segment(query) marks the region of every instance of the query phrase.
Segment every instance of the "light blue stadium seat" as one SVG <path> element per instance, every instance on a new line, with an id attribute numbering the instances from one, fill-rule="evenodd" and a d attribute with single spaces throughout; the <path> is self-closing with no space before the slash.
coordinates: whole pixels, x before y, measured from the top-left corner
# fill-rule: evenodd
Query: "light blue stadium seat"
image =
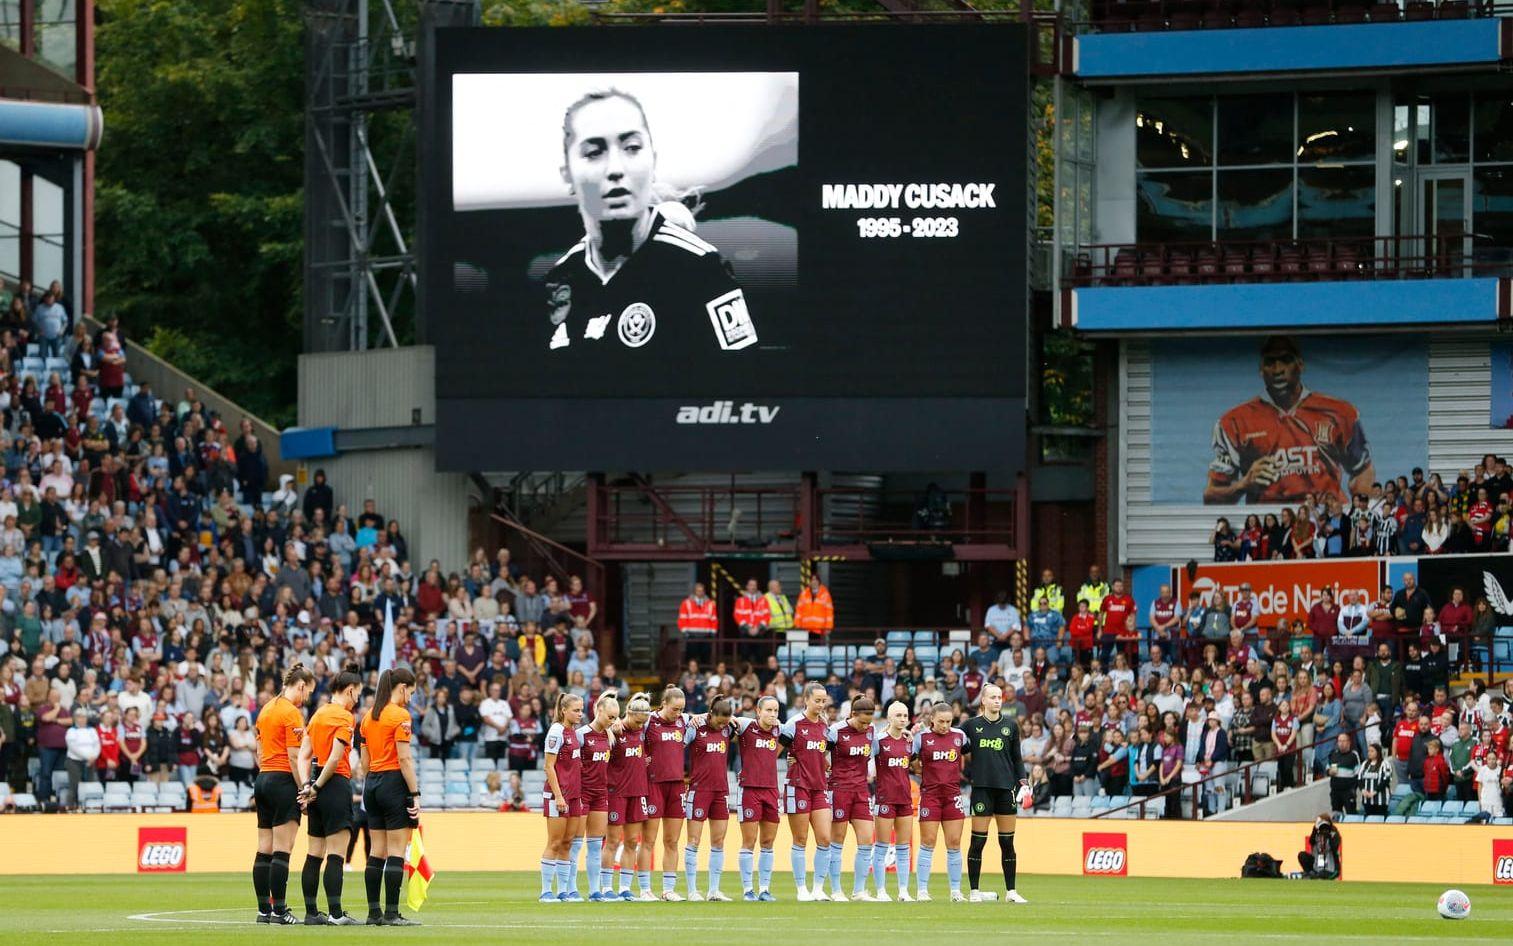
<path id="1" fill-rule="evenodd" d="M 903 644 L 894 644 L 890 643 L 887 647 L 887 655 L 896 662 L 902 660 L 906 652 L 907 645 Z"/>
<path id="2" fill-rule="evenodd" d="M 895 644 L 903 646 L 910 645 L 913 641 L 913 636 L 912 632 L 905 630 L 893 630 L 886 633 L 885 638 L 890 647 Z"/>
<path id="3" fill-rule="evenodd" d="M 1513 817 L 1497 817 L 1492 819 L 1491 823 L 1498 826 L 1504 826 L 1513 825 Z"/>
<path id="4" fill-rule="evenodd" d="M 935 631 L 915 631 L 913 638 L 913 642 L 916 647 L 925 646 L 938 646 L 939 642 L 939 637 Z"/>
<path id="5" fill-rule="evenodd" d="M 1438 822 L 1438 818 L 1417 815 L 1408 817 L 1407 823 L 1412 824 L 1432 824 Z"/>
<path id="6" fill-rule="evenodd" d="M 1420 804 L 1417 813 L 1420 816 L 1432 816 L 1440 814 L 1441 810 L 1444 806 L 1443 802 L 1435 800 L 1426 800 Z"/>
<path id="7" fill-rule="evenodd" d="M 923 665 L 933 665 L 937 663 L 939 659 L 939 648 L 933 645 L 916 645 L 916 658 Z"/>
<path id="8" fill-rule="evenodd" d="M 1385 822 L 1385 817 L 1381 815 L 1370 815 L 1365 818 L 1366 823 L 1380 824 Z"/>
<path id="9" fill-rule="evenodd" d="M 1091 809 L 1095 811 L 1106 810 L 1111 807 L 1111 798 L 1108 796 L 1097 796 L 1092 799 Z"/>
<path id="10" fill-rule="evenodd" d="M 850 667 L 856 656 L 856 648 L 848 645 L 831 645 L 830 650 L 830 663 L 831 667 L 844 674 Z"/>
<path id="11" fill-rule="evenodd" d="M 469 784 L 465 781 L 460 781 L 448 780 L 444 786 L 445 794 L 465 794 L 469 793 Z"/>
<path id="12" fill-rule="evenodd" d="M 1390 815 L 1385 818 L 1385 823 L 1390 824 L 1403 824 L 1408 823 L 1408 817 L 1401 815 Z"/>
<path id="13" fill-rule="evenodd" d="M 1391 798 L 1397 798 L 1409 794 L 1411 790 L 1411 786 L 1404 784 L 1398 784 L 1393 787 L 1391 794 Z"/>
<path id="14" fill-rule="evenodd" d="M 36 343 L 27 343 L 24 355 L 25 358 L 36 358 L 40 357 L 40 344 Z"/>
<path id="15" fill-rule="evenodd" d="M 1461 814 L 1466 817 L 1474 817 L 1482 812 L 1478 801 L 1467 801 L 1462 804 Z"/>
<path id="16" fill-rule="evenodd" d="M 1364 820 L 1364 816 L 1357 814 L 1347 814 L 1342 817 L 1342 823 L 1362 823 Z"/>
<path id="17" fill-rule="evenodd" d="M 1457 800 L 1447 800 L 1442 803 L 1439 814 L 1449 816 L 1462 814 L 1464 802 Z"/>

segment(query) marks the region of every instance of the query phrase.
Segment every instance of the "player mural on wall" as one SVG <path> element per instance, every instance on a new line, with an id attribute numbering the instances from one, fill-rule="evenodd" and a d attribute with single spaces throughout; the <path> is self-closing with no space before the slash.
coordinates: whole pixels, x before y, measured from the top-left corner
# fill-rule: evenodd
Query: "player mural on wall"
<path id="1" fill-rule="evenodd" d="M 1260 364 L 1264 393 L 1225 412 L 1213 428 L 1213 456 L 1203 497 L 1204 504 L 1265 503 L 1295 502 L 1310 494 L 1342 497 L 1367 491 L 1374 478 L 1374 465 L 1358 409 L 1348 401 L 1309 390 L 1303 383 L 1304 358 L 1294 338 L 1272 335 L 1262 344 Z"/>
<path id="2" fill-rule="evenodd" d="M 576 201 L 586 235 L 554 265 L 544 280 L 552 329 L 548 348 L 553 351 L 589 346 L 639 349 L 655 343 L 664 355 L 699 354 L 712 350 L 737 351 L 757 344 L 757 334 L 743 294 L 716 247 L 694 234 L 694 215 L 665 184 L 656 181 L 656 153 L 644 109 L 634 95 L 615 89 L 587 93 L 568 107 L 563 120 L 564 158 L 562 174 Z M 712 329 L 714 346 L 702 327 L 706 320 Z"/>

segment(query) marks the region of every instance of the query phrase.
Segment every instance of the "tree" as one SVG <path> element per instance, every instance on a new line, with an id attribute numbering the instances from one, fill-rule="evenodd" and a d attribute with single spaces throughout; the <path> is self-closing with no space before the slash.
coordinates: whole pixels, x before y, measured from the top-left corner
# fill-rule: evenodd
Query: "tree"
<path id="1" fill-rule="evenodd" d="M 110 127 L 99 155 L 97 182 L 97 312 L 120 314 L 128 335 L 277 426 L 293 422 L 296 364 L 301 338 L 302 179 L 304 119 L 302 4 L 297 0 L 99 0 L 97 92 Z"/>

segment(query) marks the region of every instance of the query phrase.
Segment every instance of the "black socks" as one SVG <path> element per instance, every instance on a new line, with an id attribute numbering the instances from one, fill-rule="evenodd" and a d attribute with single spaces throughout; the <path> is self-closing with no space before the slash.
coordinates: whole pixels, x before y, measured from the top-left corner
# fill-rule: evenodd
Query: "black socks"
<path id="1" fill-rule="evenodd" d="M 404 874 L 403 870 L 404 860 L 401 856 L 390 856 L 384 862 L 383 866 L 384 888 L 384 915 L 391 917 L 398 914 L 399 897 Z"/>
<path id="2" fill-rule="evenodd" d="M 318 913 L 318 899 L 321 863 L 321 857 L 307 854 L 302 869 L 301 880 L 302 892 L 305 904 L 306 915 L 312 915 Z"/>
<path id="3" fill-rule="evenodd" d="M 341 901 L 344 877 L 345 860 L 343 855 L 338 853 L 331 853 L 326 856 L 324 872 L 324 888 L 328 904 L 328 910 L 331 917 L 340 917 L 343 912 Z"/>
<path id="4" fill-rule="evenodd" d="M 987 841 L 987 832 L 971 831 L 968 859 L 969 889 L 978 891 L 981 870 L 982 854 Z"/>
<path id="5" fill-rule="evenodd" d="M 271 861 L 269 873 L 269 889 L 273 904 L 273 912 L 277 914 L 288 911 L 286 897 L 289 874 L 290 853 L 286 852 L 274 852 L 271 856 Z"/>
<path id="6" fill-rule="evenodd" d="M 998 836 L 1001 852 L 1001 862 L 1007 890 L 1014 890 L 1016 886 L 1017 860 L 1014 845 L 1014 832 L 1000 832 Z"/>
<path id="7" fill-rule="evenodd" d="M 270 911 L 270 886 L 269 877 L 272 854 L 258 852 L 255 857 L 252 873 L 254 887 L 259 913 L 266 914 Z"/>
<path id="8" fill-rule="evenodd" d="M 365 876 L 369 915 L 380 914 L 384 865 L 384 858 L 369 856 L 366 863 Z"/>

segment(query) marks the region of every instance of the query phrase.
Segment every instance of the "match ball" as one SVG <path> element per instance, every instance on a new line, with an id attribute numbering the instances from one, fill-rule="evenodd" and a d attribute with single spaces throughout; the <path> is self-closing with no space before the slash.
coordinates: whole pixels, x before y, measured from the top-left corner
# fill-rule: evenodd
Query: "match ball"
<path id="1" fill-rule="evenodd" d="M 1450 889 L 1441 894 L 1437 903 L 1437 911 L 1442 918 L 1449 920 L 1458 920 L 1467 918 L 1471 911 L 1471 904 L 1468 896 L 1462 891 L 1455 889 Z"/>

